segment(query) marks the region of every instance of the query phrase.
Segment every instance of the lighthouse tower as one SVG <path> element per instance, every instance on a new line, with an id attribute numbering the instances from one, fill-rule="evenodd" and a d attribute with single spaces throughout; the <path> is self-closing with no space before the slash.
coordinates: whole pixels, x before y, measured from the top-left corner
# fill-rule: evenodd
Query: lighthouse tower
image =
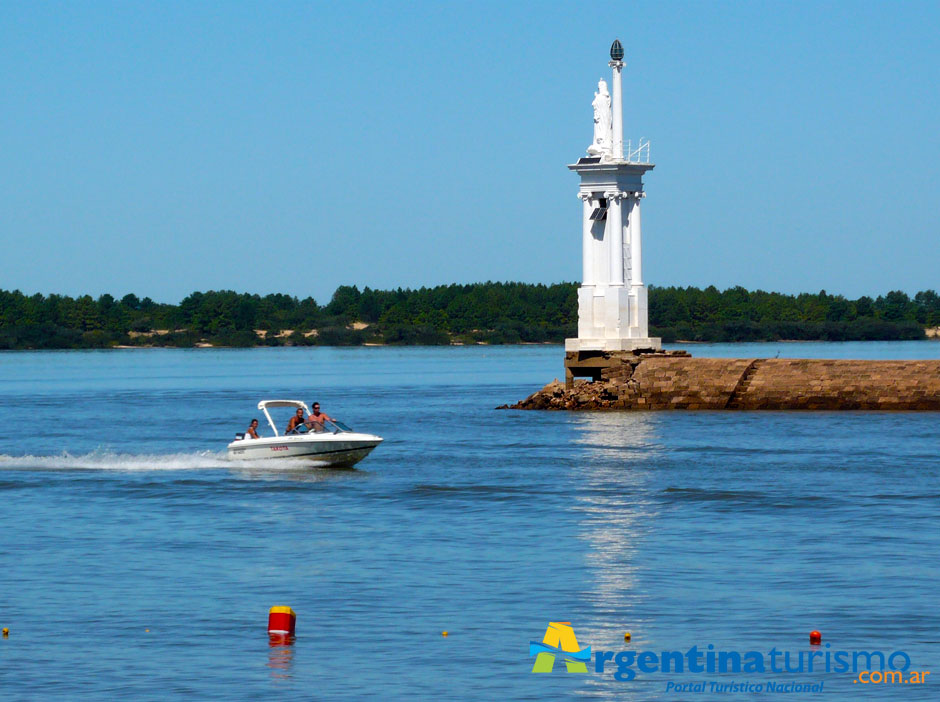
<path id="1" fill-rule="evenodd" d="M 643 282 L 641 252 L 641 202 L 644 197 L 643 175 L 655 167 L 649 161 L 649 142 L 642 140 L 634 147 L 630 141 L 625 148 L 623 136 L 622 88 L 623 48 L 618 39 L 611 45 L 612 90 L 608 92 L 606 81 L 600 79 L 594 101 L 594 140 L 587 150 L 587 155 L 568 167 L 579 175 L 581 180 L 578 197 L 582 202 L 582 249 L 583 265 L 582 284 L 578 292 L 578 337 L 565 342 L 566 355 L 595 355 L 599 352 L 661 349 L 661 339 L 649 337 L 647 289 Z"/>

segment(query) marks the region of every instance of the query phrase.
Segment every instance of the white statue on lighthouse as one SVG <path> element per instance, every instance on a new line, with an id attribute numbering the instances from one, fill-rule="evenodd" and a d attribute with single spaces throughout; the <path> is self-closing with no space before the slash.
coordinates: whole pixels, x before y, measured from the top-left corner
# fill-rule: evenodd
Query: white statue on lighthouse
<path id="1" fill-rule="evenodd" d="M 598 90 L 592 103 L 594 110 L 594 136 L 592 144 L 587 149 L 588 154 L 595 156 L 611 156 L 612 148 L 612 128 L 611 99 L 606 81 L 601 78 L 598 82 Z"/>
<path id="2" fill-rule="evenodd" d="M 578 338 L 566 340 L 566 352 L 624 351 L 661 348 L 661 339 L 649 337 L 647 290 L 642 278 L 640 202 L 645 195 L 642 176 L 655 166 L 649 162 L 648 143 L 640 142 L 638 149 L 624 155 L 621 76 L 624 52 L 619 40 L 611 45 L 612 95 L 608 94 L 606 81 L 600 80 L 594 101 L 594 140 L 587 150 L 588 156 L 569 166 L 582 177 L 578 195 L 582 202 L 582 284 L 578 292 Z"/>

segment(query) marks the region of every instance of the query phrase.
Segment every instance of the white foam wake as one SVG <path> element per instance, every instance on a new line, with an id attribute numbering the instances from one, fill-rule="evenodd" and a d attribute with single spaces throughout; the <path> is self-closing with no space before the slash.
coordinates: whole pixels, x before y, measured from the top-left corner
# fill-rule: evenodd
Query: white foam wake
<path id="1" fill-rule="evenodd" d="M 230 460 L 225 452 L 206 451 L 191 453 L 157 454 L 130 454 L 107 451 L 95 451 L 84 454 L 73 454 L 66 452 L 54 455 L 31 455 L 15 456 L 0 454 L 0 470 L 104 470 L 127 471 L 174 471 L 224 469 L 248 469 L 259 468 L 267 470 L 294 470 L 315 467 L 306 461 L 286 459 L 268 460 Z"/>

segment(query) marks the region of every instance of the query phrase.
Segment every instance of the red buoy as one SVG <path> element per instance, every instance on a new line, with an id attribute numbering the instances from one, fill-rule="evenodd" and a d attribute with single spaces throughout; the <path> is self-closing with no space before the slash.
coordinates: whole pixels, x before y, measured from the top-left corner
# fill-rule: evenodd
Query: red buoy
<path id="1" fill-rule="evenodd" d="M 268 632 L 271 637 L 295 637 L 296 616 L 293 610 L 287 606 L 274 606 L 269 610 L 268 627 Z"/>
<path id="2" fill-rule="evenodd" d="M 815 630 L 810 632 L 809 636 L 810 644 L 813 645 L 821 645 L 821 633 Z"/>

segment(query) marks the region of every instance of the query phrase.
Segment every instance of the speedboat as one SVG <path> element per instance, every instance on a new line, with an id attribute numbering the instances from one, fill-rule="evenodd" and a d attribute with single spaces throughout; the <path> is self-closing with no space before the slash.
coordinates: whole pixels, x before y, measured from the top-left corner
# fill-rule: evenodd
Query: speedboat
<path id="1" fill-rule="evenodd" d="M 341 422 L 325 420 L 322 424 L 301 425 L 286 435 L 280 435 L 268 409 L 281 408 L 301 408 L 308 417 L 310 412 L 305 402 L 293 400 L 265 400 L 258 403 L 258 409 L 263 412 L 275 436 L 252 439 L 244 434 L 236 434 L 236 440 L 228 444 L 228 457 L 235 460 L 249 460 L 275 458 L 286 458 L 310 460 L 323 465 L 351 466 L 365 458 L 384 439 L 375 435 L 356 432 Z"/>

